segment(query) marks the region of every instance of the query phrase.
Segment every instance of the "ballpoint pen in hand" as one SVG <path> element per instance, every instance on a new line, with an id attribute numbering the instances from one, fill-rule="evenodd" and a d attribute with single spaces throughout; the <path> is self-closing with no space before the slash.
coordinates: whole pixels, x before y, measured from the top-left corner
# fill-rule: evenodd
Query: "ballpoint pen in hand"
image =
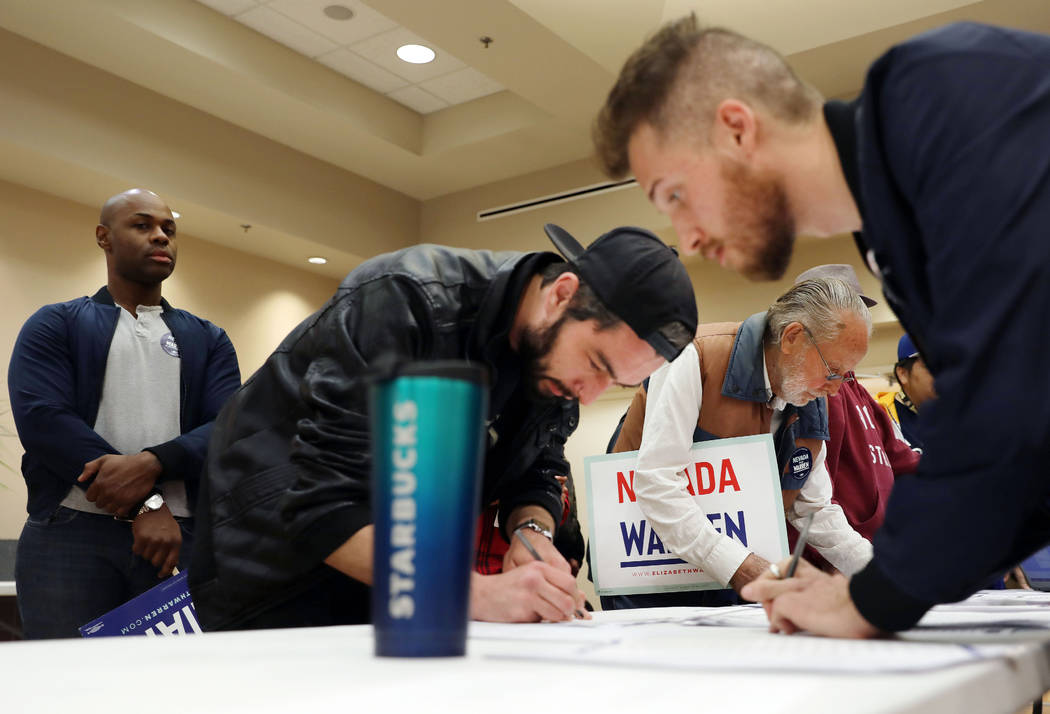
<path id="1" fill-rule="evenodd" d="M 545 562 L 533 545 L 523 535 L 520 530 L 516 530 L 513 534 L 520 541 L 535 560 L 541 562 Z M 573 612 L 575 616 L 580 619 L 584 619 L 585 617 L 584 613 L 577 609 Z"/>
<path id="2" fill-rule="evenodd" d="M 792 556 L 788 569 L 784 577 L 789 578 L 793 577 L 802 553 L 806 546 L 807 538 L 810 527 L 813 520 L 814 514 L 810 513 L 805 522 L 794 550 Z"/>

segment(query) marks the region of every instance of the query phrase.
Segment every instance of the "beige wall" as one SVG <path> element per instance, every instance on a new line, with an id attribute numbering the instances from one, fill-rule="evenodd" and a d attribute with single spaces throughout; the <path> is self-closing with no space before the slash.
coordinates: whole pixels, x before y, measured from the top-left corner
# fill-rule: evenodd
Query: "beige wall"
<path id="1" fill-rule="evenodd" d="M 60 199 L 10 183 L 0 182 L 0 295 L 4 308 L 0 316 L 0 375 L 4 385 L 0 423 L 5 433 L 14 433 L 7 402 L 6 379 L 9 357 L 23 320 L 42 305 L 93 293 L 106 282 L 105 261 L 93 238 L 99 209 Z M 187 235 L 179 235 L 178 268 L 164 286 L 164 295 L 172 304 L 206 318 L 226 329 L 238 353 L 243 379 L 250 375 L 294 325 L 318 308 L 334 291 L 338 281 L 212 244 Z M 17 538 L 25 517 L 25 487 L 17 468 L 22 452 L 16 438 L 0 436 L 0 459 L 12 469 L 0 467 L 0 538 Z"/>
<path id="2" fill-rule="evenodd" d="M 370 255 L 414 243 L 418 234 L 419 202 L 412 198 L 159 93 L 155 83 L 136 84 L 0 29 L 0 174 L 0 178 L 90 206 L 132 185 L 145 185 L 165 197 L 183 215 L 181 230 L 215 243 L 246 250 L 294 265 L 309 255 L 327 256 L 332 263 L 320 272 L 336 278 Z M 261 100 L 242 104 L 243 113 L 281 116 L 277 105 Z M 335 129 L 304 124 L 297 127 L 297 134 L 345 138 Z M 253 227 L 247 235 L 240 228 L 244 223 Z M 158 11 L 164 3 L 150 3 Z"/>

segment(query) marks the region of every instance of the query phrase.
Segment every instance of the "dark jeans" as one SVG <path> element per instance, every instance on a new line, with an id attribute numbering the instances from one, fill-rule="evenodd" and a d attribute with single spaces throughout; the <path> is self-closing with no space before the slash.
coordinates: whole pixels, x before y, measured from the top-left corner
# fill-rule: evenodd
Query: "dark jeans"
<path id="1" fill-rule="evenodd" d="M 110 516 L 81 512 L 60 506 L 47 520 L 28 518 L 20 537 L 16 555 L 15 574 L 19 609 L 26 639 L 79 637 L 78 628 L 158 584 L 158 569 L 149 562 L 132 553 L 133 539 L 130 522 L 113 520 Z M 189 564 L 192 541 L 192 519 L 179 519 L 183 540 L 178 567 L 183 570 Z"/>

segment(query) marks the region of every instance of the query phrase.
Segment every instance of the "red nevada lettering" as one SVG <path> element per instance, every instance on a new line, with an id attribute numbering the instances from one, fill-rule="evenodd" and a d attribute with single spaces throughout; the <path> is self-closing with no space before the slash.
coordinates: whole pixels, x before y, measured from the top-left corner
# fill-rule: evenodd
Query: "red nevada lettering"
<path id="1" fill-rule="evenodd" d="M 741 489 L 729 457 L 722 460 L 719 488 L 719 493 L 723 493 L 728 486 L 734 490 L 739 492 Z"/>
<path id="2" fill-rule="evenodd" d="M 617 482 L 618 500 L 620 504 L 624 503 L 624 494 L 626 493 L 629 501 L 633 503 L 636 499 L 633 486 L 634 476 L 634 469 L 629 472 L 629 478 L 624 476 L 623 472 L 617 472 Z"/>
<path id="3" fill-rule="evenodd" d="M 715 488 L 715 478 L 713 466 L 707 462 L 696 462 L 695 467 L 696 471 L 697 491 L 696 495 L 703 495 L 712 493 Z"/>

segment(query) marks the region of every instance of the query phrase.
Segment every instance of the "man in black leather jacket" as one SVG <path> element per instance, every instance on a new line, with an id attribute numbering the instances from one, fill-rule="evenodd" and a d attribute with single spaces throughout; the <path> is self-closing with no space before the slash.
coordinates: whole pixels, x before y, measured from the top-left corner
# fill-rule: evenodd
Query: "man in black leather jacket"
<path id="1" fill-rule="evenodd" d="M 487 365 L 490 371 L 489 445 L 485 459 L 481 502 L 499 501 L 501 532 L 511 543 L 501 574 L 472 576 L 471 617 L 499 621 L 564 620 L 584 603 L 567 563 L 548 539 L 563 512 L 558 476 L 570 472 L 562 448 L 578 421 L 578 402 L 589 403 L 611 384 L 635 385 L 688 344 L 698 324 L 695 299 L 688 275 L 671 249 L 643 229 L 617 228 L 584 249 L 561 228 L 548 224 L 546 231 L 569 263 L 552 253 L 496 253 L 421 245 L 371 259 L 349 274 L 326 305 L 294 329 L 257 373 L 236 393 L 217 418 L 202 486 L 190 587 L 200 621 L 209 630 L 367 623 L 372 573 L 371 459 L 367 407 L 368 372 L 378 361 L 464 359 Z M 544 559 L 537 562 L 511 534 L 520 528 Z M 474 522 L 448 526 L 474 529 Z"/>

